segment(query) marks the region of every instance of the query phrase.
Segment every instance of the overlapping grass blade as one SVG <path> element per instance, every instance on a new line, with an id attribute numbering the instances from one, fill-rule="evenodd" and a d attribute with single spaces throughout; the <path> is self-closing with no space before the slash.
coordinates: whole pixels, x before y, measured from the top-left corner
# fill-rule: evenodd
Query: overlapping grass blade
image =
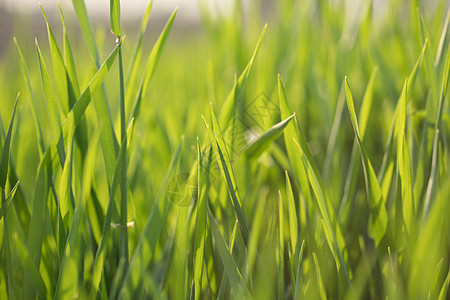
<path id="1" fill-rule="evenodd" d="M 296 125 L 296 123 L 292 123 L 287 126 L 284 132 L 284 138 L 286 150 L 291 166 L 293 173 L 296 177 L 299 183 L 302 193 L 306 200 L 308 204 L 312 204 L 312 197 L 309 183 L 308 179 L 303 162 L 297 153 L 298 153 L 295 143 L 293 142 L 293 138 L 298 138 L 299 133 L 298 132 L 299 129 Z M 281 81 L 280 75 L 278 75 L 278 93 L 280 110 L 281 118 L 283 119 L 289 117 L 292 113 L 289 107 L 286 96 L 284 87 Z"/>
<path id="2" fill-rule="evenodd" d="M 298 229 L 298 222 L 296 209 L 294 200 L 294 196 L 288 172 L 285 170 L 286 184 L 286 189 L 287 201 L 288 213 L 289 223 L 290 239 L 291 251 L 293 255 L 294 259 L 293 265 L 296 266 L 297 264 L 297 260 L 299 248 L 298 241 L 299 234 Z"/>
<path id="3" fill-rule="evenodd" d="M 444 282 L 440 291 L 438 299 L 441 300 L 442 300 L 446 299 L 447 295 L 447 293 L 450 281 L 450 269 L 449 271 Z"/>
<path id="4" fill-rule="evenodd" d="M 12 136 L 12 132 L 14 124 L 15 115 L 18 101 L 19 94 L 16 98 L 13 110 L 6 137 L 3 144 L 0 157 L 0 186 L 2 194 L 4 195 L 5 191 L 7 175 L 8 175 L 8 170 L 10 158 L 10 149 Z"/>
<path id="5" fill-rule="evenodd" d="M 248 224 L 241 206 L 241 202 L 236 182 L 231 164 L 220 127 L 219 127 L 217 119 L 211 105 L 211 113 L 213 124 L 213 129 L 208 123 L 204 117 L 202 116 L 212 147 L 216 157 L 217 162 L 220 167 L 221 172 L 227 183 L 228 190 L 231 198 L 234 211 L 239 222 L 239 227 L 244 240 L 245 244 L 248 245 L 250 234 L 250 230 Z"/>
<path id="6" fill-rule="evenodd" d="M 41 259 L 43 235 L 44 235 L 44 228 L 46 212 L 47 208 L 46 207 L 49 188 L 49 181 L 51 173 L 51 161 L 50 152 L 46 152 L 41 161 L 38 168 L 35 186 L 33 196 L 31 220 L 30 221 L 30 227 L 28 233 L 27 248 L 34 266 L 39 269 Z M 24 288 L 25 298 L 33 298 L 35 294 L 32 284 L 29 280 L 25 280 Z"/>
<path id="7" fill-rule="evenodd" d="M 450 77 L 450 43 L 447 50 L 447 56 L 444 69 L 442 81 L 441 90 L 439 101 L 438 108 L 435 119 L 434 126 L 433 144 L 432 155 L 432 163 L 425 196 L 424 207 L 424 217 L 426 217 L 428 213 L 431 203 L 431 198 L 435 191 L 437 186 L 437 170 L 438 164 L 437 160 L 438 154 L 439 140 L 442 135 L 438 133 L 441 127 L 443 111 L 444 111 L 444 106 L 447 93 L 448 84 Z"/>
<path id="8" fill-rule="evenodd" d="M 65 66 L 64 61 L 60 49 L 57 44 L 56 40 L 50 25 L 42 5 L 40 3 L 40 7 L 45 20 L 47 29 L 50 51 L 51 53 L 54 76 L 58 80 L 55 80 L 59 102 L 66 116 L 70 109 L 68 95 L 68 88 L 67 75 Z"/>
<path id="9" fill-rule="evenodd" d="M 115 35 L 119 37 L 121 36 L 120 16 L 120 0 L 110 0 L 110 26 L 111 32 Z"/>
<path id="10" fill-rule="evenodd" d="M 39 298 L 44 299 L 51 299 L 50 294 L 42 278 L 38 268 L 34 265 L 30 255 L 28 251 L 25 246 L 17 235 L 14 236 L 15 247 L 22 263 L 22 267 L 25 271 L 25 274 L 27 278 L 31 283 L 33 287 L 36 291 Z"/>
<path id="11" fill-rule="evenodd" d="M 231 285 L 231 288 L 236 292 L 240 290 L 240 283 L 242 279 L 241 273 L 234 259 L 229 251 L 228 247 L 221 233 L 220 232 L 216 221 L 210 210 L 208 208 L 208 217 L 211 228 L 212 235 L 213 235 L 217 250 L 218 250 L 226 275 Z"/>
<path id="12" fill-rule="evenodd" d="M 362 104 L 360 109 L 359 118 L 359 129 L 361 140 L 364 141 L 367 125 L 372 107 L 374 90 L 374 84 L 376 76 L 378 72 L 378 67 L 375 67 L 372 73 L 370 78 L 364 95 Z M 350 163 L 349 168 L 345 182 L 344 193 L 341 203 L 339 214 L 342 216 L 341 214 L 345 208 L 346 204 L 348 203 L 349 197 L 352 197 L 354 193 L 356 181 L 359 174 L 357 166 L 358 155 L 357 154 L 357 147 L 358 147 L 356 139 L 355 139 L 353 144 Z"/>
<path id="13" fill-rule="evenodd" d="M 152 8 L 153 0 L 150 0 L 147 6 L 143 17 L 141 23 L 137 38 L 131 55 L 130 56 L 130 60 L 128 68 L 126 75 L 125 80 L 127 84 L 127 90 L 125 96 L 126 109 L 128 108 L 128 104 L 130 104 L 132 100 L 133 94 L 132 94 L 135 90 L 137 82 L 137 76 L 142 54 L 142 46 L 143 36 L 145 32 L 147 25 L 150 13 Z"/>
<path id="14" fill-rule="evenodd" d="M 147 92 L 148 86 L 154 74 L 159 61 L 167 39 L 172 27 L 177 13 L 177 9 L 176 8 L 167 22 L 158 39 L 153 47 L 146 64 L 143 77 L 140 84 L 133 107 L 130 114 L 129 119 L 133 118 L 137 118 L 139 114 L 140 106 L 143 98 Z"/>
<path id="15" fill-rule="evenodd" d="M 107 209 L 103 225 L 102 234 L 99 245 L 97 249 L 93 266 L 92 288 L 95 292 L 99 287 L 101 278 L 104 267 L 104 263 L 106 256 L 106 246 L 109 240 L 111 228 L 111 222 L 113 210 L 115 209 L 115 203 L 114 198 L 120 183 L 123 165 L 123 161 L 126 154 L 126 149 L 125 142 L 123 139 L 121 146 L 116 162 L 110 190 L 109 200 Z M 135 123 L 129 124 L 131 125 Z"/>
<path id="16" fill-rule="evenodd" d="M 198 171 L 198 181 L 197 185 L 198 197 L 197 207 L 196 224 L 194 246 L 194 265 L 193 269 L 194 285 L 194 299 L 200 299 L 201 295 L 203 266 L 205 248 L 207 217 L 207 211 L 209 188 L 209 182 L 210 154 L 206 159 L 206 163 L 204 166 L 200 146 L 197 138 Z"/>
<path id="17" fill-rule="evenodd" d="M 381 191 L 381 188 L 374 171 L 364 146 L 360 138 L 359 129 L 354 108 L 353 99 L 348 83 L 347 76 L 345 79 L 347 104 L 352 123 L 353 128 L 357 141 L 361 155 L 366 184 L 366 190 L 371 210 L 369 232 L 374 239 L 377 246 L 379 245 L 386 232 L 388 218 L 385 205 L 385 200 Z"/>
<path id="18" fill-rule="evenodd" d="M 57 101 L 56 95 L 55 95 L 43 57 L 36 39 L 36 49 L 38 56 L 41 76 L 47 108 L 54 140 L 55 140 L 61 166 L 63 166 L 65 161 L 65 156 L 64 143 L 61 137 L 61 131 L 62 131 L 60 115 L 60 107 Z"/>
<path id="19" fill-rule="evenodd" d="M 274 140 L 281 135 L 283 131 L 289 123 L 294 116 L 295 115 L 291 115 L 291 116 L 280 122 L 274 125 L 268 130 L 261 135 L 253 141 L 244 149 L 243 153 L 249 158 L 257 158 L 261 153 L 267 149 Z"/>
<path id="20" fill-rule="evenodd" d="M 80 262 L 83 257 L 83 251 L 79 245 L 83 243 L 83 237 L 82 232 L 84 221 L 86 217 L 86 208 L 87 202 L 91 193 L 91 187 L 94 169 L 96 161 L 97 152 L 99 141 L 99 133 L 98 131 L 91 141 L 83 167 L 83 181 L 82 192 L 77 202 L 74 213 L 69 232 L 56 287 L 55 294 L 55 299 L 71 298 L 75 298 L 80 295 L 80 291 L 82 284 L 77 277 L 74 279 L 73 274 L 80 274 L 82 265 Z"/>
<path id="21" fill-rule="evenodd" d="M 6 195 L 5 201 L 2 204 L 1 208 L 0 209 L 0 220 L 3 218 L 6 213 L 7 210 L 13 199 L 19 185 L 19 181 L 18 181 L 11 190 L 7 197 Z"/>
<path id="22" fill-rule="evenodd" d="M 408 145 L 407 144 L 405 130 L 406 126 L 407 104 L 408 100 L 407 93 L 407 85 L 408 79 L 406 79 L 403 88 L 398 105 L 397 126 L 398 130 L 397 135 L 397 147 L 398 167 L 398 171 L 401 182 L 402 206 L 405 225 L 408 235 L 414 238 L 416 234 L 416 214 L 414 201 L 413 188 L 411 169 L 411 164 Z"/>
<path id="23" fill-rule="evenodd" d="M 301 244 L 300 249 L 298 256 L 297 270 L 296 277 L 296 282 L 294 294 L 294 299 L 300 299 L 300 295 L 303 294 L 303 286 L 302 273 L 301 269 L 303 261 L 303 256 L 305 240 L 303 240 Z"/>
<path id="24" fill-rule="evenodd" d="M 160 235 L 164 224 L 169 207 L 168 199 L 166 199 L 166 193 L 169 179 L 173 175 L 178 159 L 183 139 L 183 137 L 180 142 L 173 157 L 167 173 L 156 198 L 153 208 L 148 218 L 144 229 L 137 244 L 128 270 L 122 283 L 122 286 L 119 293 L 119 298 L 132 298 L 137 288 L 140 284 L 140 276 L 152 258 Z"/>
<path id="25" fill-rule="evenodd" d="M 253 65 L 256 56 L 260 48 L 266 32 L 267 24 L 266 24 L 263 29 L 261 33 L 252 56 L 250 60 L 235 83 L 235 85 L 228 95 L 222 106 L 219 116 L 219 122 L 222 128 L 226 130 L 233 119 L 234 113 L 235 115 L 235 110 L 239 102 L 241 94 Z"/>
<path id="26" fill-rule="evenodd" d="M 101 67 L 100 66 L 100 59 L 95 39 L 94 34 L 93 28 L 89 19 L 88 14 L 84 0 L 72 0 L 72 2 L 78 21 L 79 26 L 86 41 L 91 55 L 97 68 Z"/>
<path id="27" fill-rule="evenodd" d="M 38 143 L 39 147 L 38 148 L 39 156 L 41 159 L 45 150 L 45 146 L 44 141 L 42 135 L 42 131 L 39 119 L 38 118 L 36 110 L 36 103 L 33 91 L 29 73 L 28 68 L 26 64 L 21 50 L 15 37 L 14 41 L 20 64 L 21 73 L 25 84 L 26 89 L 30 96 L 30 105 L 33 118 Z"/>

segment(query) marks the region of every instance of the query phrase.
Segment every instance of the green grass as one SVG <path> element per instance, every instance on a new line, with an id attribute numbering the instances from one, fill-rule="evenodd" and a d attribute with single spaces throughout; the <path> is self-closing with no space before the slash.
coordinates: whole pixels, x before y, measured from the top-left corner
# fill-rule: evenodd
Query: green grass
<path id="1" fill-rule="evenodd" d="M 0 78 L 2 94 L 0 117 L 0 298 L 179 299 L 447 299 L 450 276 L 450 207 L 448 82 L 450 78 L 450 9 L 448 1 L 437 1 L 435 8 L 423 1 L 389 1 L 381 14 L 370 0 L 357 5 L 348 1 L 273 1 L 270 13 L 262 12 L 259 1 L 235 1 L 232 11 L 212 14 L 206 2 L 200 1 L 201 31 L 188 31 L 176 18 L 185 12 L 175 9 L 163 27 L 155 29 L 150 0 L 136 29 L 121 20 L 121 9 L 127 1 L 110 0 L 110 29 L 92 23 L 83 0 L 72 0 L 76 19 L 66 19 L 59 5 L 60 20 L 45 14 L 51 4 L 41 5 L 47 35 L 40 33 L 32 50 L 33 37 L 24 29 L 14 28 L 15 38 L 4 42 L 9 46 L 0 60 Z"/>

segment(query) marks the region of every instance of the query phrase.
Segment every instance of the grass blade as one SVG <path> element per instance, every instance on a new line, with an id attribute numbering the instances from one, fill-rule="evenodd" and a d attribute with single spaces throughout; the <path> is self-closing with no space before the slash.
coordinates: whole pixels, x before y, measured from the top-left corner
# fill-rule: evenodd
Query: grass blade
<path id="1" fill-rule="evenodd" d="M 158 39 L 153 47 L 146 64 L 144 72 L 144 76 L 142 79 L 129 119 L 133 118 L 137 118 L 139 114 L 140 107 L 142 99 L 147 93 L 148 86 L 154 74 L 159 61 L 167 39 L 170 32 L 177 13 L 177 9 L 176 8 L 167 22 Z"/>
<path id="2" fill-rule="evenodd" d="M 46 24 L 48 35 L 49 44 L 52 60 L 54 76 L 57 80 L 55 80 L 57 89 L 59 102 L 64 112 L 66 116 L 70 109 L 68 94 L 67 75 L 66 70 L 61 52 L 57 44 L 56 40 L 45 13 L 42 4 L 40 4 L 41 11 L 44 17 Z"/>
<path id="3" fill-rule="evenodd" d="M 294 116 L 295 114 L 282 121 L 274 125 L 268 130 L 261 135 L 253 141 L 245 148 L 243 153 L 249 158 L 255 158 L 259 157 L 264 150 L 267 149 L 274 140 L 281 135 L 281 134 L 286 127 Z"/>
<path id="4" fill-rule="evenodd" d="M 209 179 L 210 155 L 206 160 L 206 164 L 204 167 L 198 138 L 197 141 L 198 169 L 198 181 L 197 186 L 198 196 L 197 209 L 196 224 L 194 246 L 194 266 L 193 270 L 194 274 L 194 299 L 200 299 L 201 293 L 202 277 L 206 235 L 207 217 L 208 194 L 209 190 Z"/>
<path id="5" fill-rule="evenodd" d="M 50 152 L 46 152 L 39 165 L 37 175 L 33 196 L 33 204 L 28 237 L 27 244 L 27 248 L 33 264 L 38 270 L 40 265 L 42 249 L 42 244 L 44 232 L 44 228 L 46 212 L 46 206 L 49 189 L 50 169 L 51 165 L 50 158 Z M 34 298 L 35 293 L 32 284 L 29 280 L 26 280 L 24 287 L 25 298 Z"/>
<path id="6" fill-rule="evenodd" d="M 48 73 L 41 51 L 36 40 L 35 42 L 36 46 L 36 50 L 38 55 L 41 76 L 47 108 L 54 139 L 55 139 L 58 153 L 60 160 L 61 166 L 64 166 L 65 156 L 64 145 L 62 140 L 60 139 L 61 135 L 61 131 L 60 108 L 55 96 L 54 92 Z"/>
<path id="7" fill-rule="evenodd" d="M 134 298 L 132 297 L 140 284 L 140 276 L 153 257 L 154 252 L 165 221 L 169 206 L 169 203 L 165 196 L 168 185 L 169 178 L 173 175 L 178 159 L 183 139 L 182 138 L 173 157 L 167 173 L 162 184 L 156 199 L 152 210 L 147 220 L 147 222 L 136 247 L 128 270 L 122 283 L 122 287 L 119 294 L 119 298 Z"/>
<path id="8" fill-rule="evenodd" d="M 298 229 L 298 222 L 296 209 L 295 207 L 294 196 L 288 172 L 285 170 L 286 184 L 286 190 L 288 209 L 289 226 L 290 236 L 291 251 L 293 255 L 294 259 L 294 265 L 298 265 L 296 263 L 298 255 L 299 248 L 298 247 L 298 238 L 299 234 Z"/>
<path id="9" fill-rule="evenodd" d="M 374 239 L 377 246 L 379 245 L 386 232 L 388 218 L 385 206 L 385 201 L 378 181 L 369 158 L 360 138 L 359 129 L 354 108 L 353 99 L 348 83 L 347 76 L 345 79 L 347 104 L 357 142 L 360 150 L 366 184 L 366 189 L 371 211 L 371 218 L 369 232 Z"/>
<path id="10" fill-rule="evenodd" d="M 397 121 L 397 126 L 398 130 L 397 141 L 398 170 L 401 181 L 403 215 L 406 228 L 408 235 L 414 238 L 416 234 L 416 221 L 412 179 L 411 168 L 411 164 L 408 145 L 407 144 L 405 133 L 407 108 L 407 104 L 408 100 L 407 95 L 407 84 L 408 80 L 406 78 L 400 99 Z"/>
<path id="11" fill-rule="evenodd" d="M 211 231 L 215 241 L 217 250 L 218 250 L 225 272 L 233 290 L 238 292 L 240 289 L 240 283 L 242 279 L 242 276 L 236 263 L 230 252 L 222 235 L 220 232 L 216 221 L 210 210 L 208 208 L 208 217 L 211 228 Z"/>
<path id="12" fill-rule="evenodd" d="M 17 95 L 14 106 L 6 137 L 4 142 L 3 145 L 0 158 L 0 188 L 2 189 L 2 193 L 6 192 L 5 191 L 6 181 L 8 173 L 8 170 L 10 158 L 10 150 L 12 134 L 12 131 L 14 123 L 16 109 L 19 95 Z"/>
<path id="13" fill-rule="evenodd" d="M 266 32 L 267 28 L 267 23 L 263 29 L 261 33 L 252 56 L 250 60 L 247 65 L 242 72 L 222 106 L 219 116 L 219 122 L 222 128 L 226 130 L 233 118 L 235 110 L 238 104 L 242 92 L 248 77 L 251 70 L 256 56 L 260 48 Z"/>
<path id="14" fill-rule="evenodd" d="M 16 249 L 22 263 L 22 266 L 25 271 L 25 274 L 27 278 L 31 283 L 33 287 L 37 292 L 37 295 L 42 299 L 50 299 L 48 290 L 40 274 L 38 269 L 33 263 L 30 255 L 28 251 L 25 246 L 17 235 L 14 235 L 15 249 Z"/>
<path id="15" fill-rule="evenodd" d="M 120 21 L 120 0 L 110 0 L 110 26 L 111 32 L 115 35 L 119 37 L 121 36 Z"/>

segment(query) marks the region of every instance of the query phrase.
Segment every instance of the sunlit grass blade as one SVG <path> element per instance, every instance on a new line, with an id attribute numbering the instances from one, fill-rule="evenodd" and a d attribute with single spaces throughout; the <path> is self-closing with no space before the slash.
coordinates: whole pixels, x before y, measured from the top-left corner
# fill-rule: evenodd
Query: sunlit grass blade
<path id="1" fill-rule="evenodd" d="M 378 67 L 375 67 L 372 73 L 370 78 L 364 95 L 362 104 L 360 109 L 359 118 L 359 128 L 361 140 L 364 141 L 367 125 L 372 108 L 374 89 L 374 85 L 377 73 L 378 73 Z M 348 202 L 349 198 L 353 196 L 356 182 L 359 174 L 357 166 L 358 155 L 357 150 L 358 145 L 355 138 L 353 145 L 350 161 L 349 168 L 345 182 L 344 193 L 340 206 L 339 214 L 342 216 L 341 212 L 342 213 L 345 207 Z"/>
<path id="2" fill-rule="evenodd" d="M 233 290 L 238 292 L 240 288 L 240 283 L 242 279 L 241 273 L 234 259 L 229 251 L 228 247 L 221 233 L 220 232 L 216 221 L 210 210 L 208 208 L 208 217 L 211 228 L 211 231 L 224 268 L 225 272 Z"/>
<path id="3" fill-rule="evenodd" d="M 327 298 L 320 270 L 319 262 L 318 261 L 317 255 L 314 251 L 312 254 L 315 268 L 316 278 L 317 286 L 320 298 L 321 300 L 327 299 Z"/>
<path id="4" fill-rule="evenodd" d="M 294 116 L 295 115 L 291 115 L 291 116 L 284 120 L 274 125 L 268 130 L 261 135 L 253 141 L 243 150 L 243 154 L 244 154 L 249 158 L 257 158 L 264 150 L 268 148 L 273 141 L 282 134 L 283 131 L 289 123 Z"/>
<path id="5" fill-rule="evenodd" d="M 16 249 L 22 263 L 22 267 L 28 280 L 29 280 L 33 287 L 36 291 L 39 298 L 44 299 L 51 299 L 49 295 L 50 295 L 48 290 L 42 278 L 38 268 L 33 264 L 31 257 L 28 251 L 25 246 L 17 235 L 14 235 L 15 249 Z"/>
<path id="6" fill-rule="evenodd" d="M 284 297 L 284 241 L 284 220 L 285 222 L 284 213 L 284 208 L 282 195 L 280 190 L 278 191 L 279 197 L 279 204 L 278 208 L 279 210 L 278 215 L 279 229 L 278 236 L 279 234 L 278 257 L 277 261 L 278 265 L 278 298 L 281 299 Z"/>
<path id="7" fill-rule="evenodd" d="M 353 102 L 353 98 L 348 83 L 347 76 L 345 79 L 347 104 L 352 123 L 353 128 L 357 141 L 361 155 L 366 184 L 366 191 L 371 210 L 369 232 L 374 239 L 377 246 L 379 245 L 386 232 L 388 218 L 385 205 L 385 201 L 378 181 L 364 146 L 360 138 L 359 127 L 357 121 Z"/>
<path id="8" fill-rule="evenodd" d="M 317 174 L 309 161 L 305 152 L 304 148 L 306 144 L 302 146 L 294 139 L 296 145 L 304 166 L 310 183 L 313 191 L 316 197 L 317 202 L 319 210 L 322 216 L 322 219 L 324 230 L 328 245 L 331 251 L 335 261 L 337 270 L 339 274 L 340 278 L 342 284 L 346 283 L 348 288 L 352 291 L 352 286 L 349 277 L 347 269 L 335 234 L 328 213 L 324 191 L 317 176 Z"/>
<path id="9" fill-rule="evenodd" d="M 99 139 L 99 131 L 94 136 L 91 141 L 83 167 L 83 182 L 82 191 L 78 198 L 70 228 L 59 274 L 55 292 L 55 299 L 74 298 L 80 295 L 80 291 L 82 284 L 79 279 L 72 276 L 75 274 L 80 274 L 82 265 L 79 261 L 83 259 L 83 251 L 79 245 L 83 243 L 83 237 L 82 233 L 84 221 L 86 218 L 86 208 L 87 202 L 91 193 L 91 188 L 94 169 L 96 161 Z"/>
<path id="10" fill-rule="evenodd" d="M 241 94 L 253 65 L 256 56 L 260 48 L 266 32 L 267 24 L 266 24 L 263 29 L 261 33 L 252 56 L 250 60 L 246 66 L 237 80 L 235 85 L 226 98 L 220 111 L 219 118 L 219 122 L 222 128 L 226 130 L 233 118 L 235 110 L 239 102 Z"/>
<path id="11" fill-rule="evenodd" d="M 291 251 L 293 255 L 294 259 L 294 265 L 296 265 L 298 254 L 299 249 L 298 240 L 299 233 L 298 232 L 298 223 L 297 214 L 295 206 L 294 196 L 288 172 L 285 170 L 286 184 L 286 189 L 287 201 L 288 213 L 289 223 L 290 239 Z"/>
<path id="12" fill-rule="evenodd" d="M 137 244 L 131 260 L 129 268 L 122 283 L 122 287 L 119 293 L 119 298 L 132 298 L 136 290 L 140 283 L 140 276 L 152 258 L 168 212 L 169 207 L 169 203 L 166 195 L 169 179 L 172 176 L 177 164 L 183 139 L 182 138 L 176 150 L 163 182 L 157 196 L 152 210 L 147 220 L 147 222 Z"/>
<path id="13" fill-rule="evenodd" d="M 210 158 L 209 154 L 206 159 L 206 163 L 204 166 L 200 146 L 197 138 L 198 173 L 198 181 L 197 186 L 198 196 L 197 207 L 196 224 L 194 246 L 194 266 L 193 270 L 194 284 L 194 299 L 200 299 L 201 295 L 202 279 L 205 243 L 206 237 L 207 215 L 207 211 L 209 187 L 209 178 Z"/>
<path id="14" fill-rule="evenodd" d="M 18 181 L 11 190 L 7 197 L 6 195 L 5 201 L 2 204 L 1 208 L 0 209 L 0 220 L 3 218 L 6 213 L 7 210 L 13 199 L 19 185 L 19 181 Z"/>
<path id="15" fill-rule="evenodd" d="M 14 41 L 20 64 L 21 73 L 25 84 L 26 90 L 28 91 L 30 99 L 30 105 L 34 123 L 37 138 L 38 146 L 39 144 L 38 151 L 41 159 L 45 151 L 45 147 L 40 122 L 37 115 L 36 107 L 36 103 L 27 65 L 26 64 L 21 50 L 15 37 Z"/>
<path id="16" fill-rule="evenodd" d="M 73 135 L 73 131 L 74 131 L 81 120 L 87 107 L 92 99 L 92 95 L 95 90 L 99 87 L 108 73 L 116 57 L 118 49 L 117 45 L 93 77 L 88 85 L 77 101 L 72 109 L 68 114 L 66 118 L 62 124 L 62 132 L 64 136 L 64 140 L 68 140 L 68 136 Z M 52 145 L 56 147 L 56 141 L 59 140 L 59 136 L 53 140 Z M 54 162 L 55 157 L 53 155 L 56 154 L 53 150 L 52 153 L 52 161 Z"/>
<path id="17" fill-rule="evenodd" d="M 116 162 L 113 176 L 111 185 L 109 198 L 108 205 L 103 225 L 102 234 L 99 245 L 97 249 L 93 266 L 92 287 L 93 291 L 96 291 L 99 287 L 100 281 L 102 276 L 102 272 L 104 268 L 104 263 L 106 256 L 106 246 L 109 240 L 111 228 L 111 222 L 113 210 L 115 209 L 115 203 L 114 198 L 117 191 L 119 187 L 120 180 L 122 175 L 123 161 L 126 154 L 126 148 L 124 141 L 123 139 L 121 146 Z"/>
<path id="18" fill-rule="evenodd" d="M 303 295 L 303 286 L 302 271 L 301 269 L 303 261 L 303 256 L 305 240 L 303 240 L 300 247 L 300 250 L 298 254 L 298 259 L 296 277 L 296 282 L 294 294 L 294 299 L 300 299 L 300 295 Z"/>
<path id="19" fill-rule="evenodd" d="M 435 59 L 435 63 L 434 66 L 437 67 L 440 65 L 441 59 L 443 55 L 443 50 L 445 50 L 445 44 L 446 36 L 448 32 L 449 25 L 450 19 L 450 6 L 447 11 L 447 14 L 444 23 L 443 29 L 439 43 Z"/>
<path id="20" fill-rule="evenodd" d="M 47 109 L 53 134 L 53 138 L 55 139 L 58 154 L 61 165 L 64 165 L 65 159 L 64 143 L 60 138 L 62 129 L 61 125 L 60 112 L 60 107 L 57 101 L 57 98 L 54 92 L 44 60 L 36 39 L 36 50 L 38 55 L 39 63 L 41 74 L 41 78 L 43 86 Z"/>
<path id="21" fill-rule="evenodd" d="M 381 184 L 383 196 L 386 200 L 388 196 L 391 186 L 396 160 L 396 152 L 394 138 L 397 134 L 398 128 L 397 129 L 398 107 L 398 102 L 394 113 L 389 132 L 384 155 L 381 167 L 377 177 Z M 415 82 L 418 72 L 423 60 L 428 43 L 428 40 L 425 40 L 422 50 L 414 66 L 409 75 L 407 85 L 407 90 L 411 92 Z M 416 175 L 423 166 L 423 164 L 419 163 L 417 165 L 418 170 L 416 171 Z M 415 185 L 417 185 L 418 179 L 417 176 L 415 179 Z M 414 196 L 417 200 L 417 195 L 415 191 Z"/>
<path id="22" fill-rule="evenodd" d="M 284 138 L 286 150 L 291 166 L 298 181 L 300 185 L 302 193 L 308 203 L 308 204 L 312 204 L 312 197 L 309 183 L 308 178 L 306 172 L 306 168 L 303 164 L 303 162 L 298 155 L 298 151 L 294 142 L 293 139 L 294 138 L 298 139 L 298 132 L 299 128 L 297 127 L 295 122 L 293 122 L 287 126 L 284 132 Z M 278 93 L 280 110 L 281 118 L 283 119 L 289 117 L 292 113 L 289 107 L 286 96 L 284 87 L 281 81 L 280 75 L 278 75 Z"/>
<path id="23" fill-rule="evenodd" d="M 19 94 L 16 98 L 11 118 L 6 136 L 3 145 L 1 152 L 0 161 L 0 186 L 2 194 L 6 193 L 5 192 L 6 181 L 8 173 L 8 170 L 10 158 L 10 150 L 12 135 L 12 131 L 13 129 L 15 116 L 18 100 Z"/>
<path id="24" fill-rule="evenodd" d="M 110 26 L 111 32 L 115 35 L 119 37 L 121 36 L 120 23 L 120 0 L 110 0 Z"/>
<path id="25" fill-rule="evenodd" d="M 127 84 L 127 88 L 125 96 L 125 102 L 127 106 L 131 103 L 133 95 L 132 93 L 134 92 L 136 87 L 137 81 L 138 70 L 140 65 L 142 53 L 142 46 L 143 36 L 145 32 L 147 25 L 150 13 L 152 8 L 153 0 L 150 0 L 147 6 L 143 17 L 141 23 L 137 38 L 131 56 L 130 54 L 130 59 L 128 67 L 126 74 L 125 80 Z"/>
<path id="26" fill-rule="evenodd" d="M 83 35 L 86 41 L 92 58 L 97 68 L 100 67 L 100 59 L 96 42 L 95 40 L 93 28 L 89 19 L 88 14 L 84 0 L 72 0 L 72 2 L 78 21 L 80 27 Z"/>
<path id="27" fill-rule="evenodd" d="M 44 227 L 45 221 L 47 200 L 49 189 L 49 181 L 51 173 L 50 169 L 51 167 L 50 152 L 46 152 L 41 161 L 38 168 L 35 186 L 33 195 L 32 210 L 30 225 L 27 243 L 26 245 L 33 264 L 38 270 L 40 265 L 42 249 L 42 243 L 44 232 Z M 25 297 L 32 298 L 34 297 L 35 292 L 30 281 L 25 280 L 24 291 Z"/>
<path id="28" fill-rule="evenodd" d="M 449 271 L 444 282 L 440 291 L 438 299 L 441 300 L 443 300 L 447 298 L 447 293 L 450 281 L 450 269 Z"/>
<path id="29" fill-rule="evenodd" d="M 248 224 L 241 206 L 241 202 L 238 190 L 228 154 L 223 138 L 220 127 L 211 128 L 204 117 L 202 116 L 204 123 L 206 129 L 218 164 L 220 167 L 221 172 L 227 183 L 227 187 L 231 198 L 234 211 L 239 222 L 240 230 L 246 245 L 248 245 L 250 234 L 250 230 Z M 218 124 L 215 114 L 211 107 L 212 118 L 215 123 L 213 126 Z"/>
<path id="30" fill-rule="evenodd" d="M 143 98 L 147 92 L 148 86 L 154 74 L 159 61 L 167 39 L 172 27 L 177 13 L 177 9 L 176 8 L 167 22 L 158 39 L 153 47 L 151 52 L 148 58 L 144 71 L 144 75 L 141 81 L 131 113 L 129 119 L 133 118 L 137 118 L 139 114 L 140 106 Z"/>
<path id="31" fill-rule="evenodd" d="M 434 124 L 434 130 L 432 152 L 432 161 L 430 173 L 426 190 L 425 198 L 424 203 L 424 211 L 423 218 L 427 217 L 431 203 L 431 197 L 434 196 L 436 189 L 438 176 L 437 176 L 439 144 L 439 140 L 442 139 L 442 135 L 439 130 L 441 128 L 442 118 L 447 91 L 449 79 L 450 79 L 450 43 L 447 50 L 447 56 L 444 69 L 441 90 L 436 118 Z"/>
<path id="32" fill-rule="evenodd" d="M 411 170 L 411 164 L 408 145 L 407 144 L 405 133 L 406 125 L 407 106 L 408 98 L 407 84 L 408 80 L 406 78 L 399 101 L 397 120 L 397 126 L 398 130 L 397 135 L 397 145 L 398 171 L 401 182 L 402 203 L 404 220 L 407 232 L 410 237 L 414 238 L 416 234 L 416 216 L 413 192 L 413 186 Z"/>
<path id="33" fill-rule="evenodd" d="M 427 300 L 432 299 L 437 299 L 437 293 L 439 290 L 437 285 L 440 284 L 439 281 L 441 271 L 443 264 L 443 257 L 438 263 L 434 271 L 433 276 L 432 284 L 428 292 Z"/>
<path id="34" fill-rule="evenodd" d="M 65 115 L 69 112 L 70 108 L 69 104 L 68 93 L 67 76 L 63 58 L 60 49 L 57 44 L 56 40 L 50 25 L 44 10 L 42 4 L 40 4 L 41 11 L 44 17 L 47 29 L 50 51 L 51 53 L 54 76 L 57 80 L 55 80 L 57 92 L 59 103 L 63 109 Z"/>

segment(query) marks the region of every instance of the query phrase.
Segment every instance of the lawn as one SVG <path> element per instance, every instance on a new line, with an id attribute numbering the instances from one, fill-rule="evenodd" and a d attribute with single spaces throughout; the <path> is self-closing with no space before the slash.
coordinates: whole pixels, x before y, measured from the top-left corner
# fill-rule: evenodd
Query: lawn
<path id="1" fill-rule="evenodd" d="M 0 200 L 0 299 L 86 299 L 447 299 L 450 280 L 450 203 L 448 82 L 450 77 L 450 3 L 446 0 L 429 1 L 325 0 L 234 1 L 231 11 L 214 10 L 206 1 L 199 1 L 201 23 L 190 27 L 183 23 L 183 11 L 175 9 L 160 27 L 150 1 L 139 24 L 126 21 L 120 10 L 128 1 L 110 0 L 108 27 L 91 18 L 83 0 L 71 0 L 74 11 L 67 12 L 55 3 L 42 3 L 41 23 L 46 29 L 34 38 L 31 23 L 12 22 L 13 38 L 6 39 L 0 55 Z M 17 21 L 27 18 L 17 12 Z"/>

